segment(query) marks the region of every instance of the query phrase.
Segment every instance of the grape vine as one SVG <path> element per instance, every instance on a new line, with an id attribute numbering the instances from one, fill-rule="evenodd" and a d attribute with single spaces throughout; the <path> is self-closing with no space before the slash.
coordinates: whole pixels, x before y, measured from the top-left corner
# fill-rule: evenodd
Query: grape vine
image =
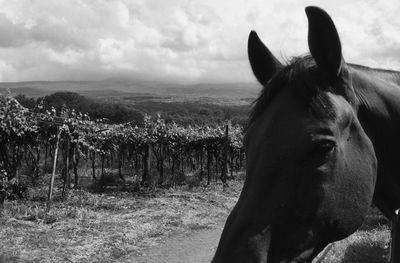
<path id="1" fill-rule="evenodd" d="M 204 125 L 184 126 L 173 123 L 168 123 L 159 115 L 154 117 L 144 116 L 144 123 L 139 124 L 135 123 L 110 124 L 105 120 L 92 120 L 89 116 L 64 107 L 58 112 L 54 109 L 45 112 L 40 105 L 32 110 L 28 110 L 18 103 L 13 97 L 0 95 L 0 169 L 9 181 L 23 173 L 27 173 L 33 180 L 48 171 L 53 159 L 59 162 L 58 169 L 64 179 L 64 190 L 72 186 L 78 186 L 80 176 L 78 170 L 89 169 L 93 178 L 103 178 L 107 169 L 116 169 L 121 180 L 125 180 L 126 175 L 131 175 L 143 185 L 162 185 L 180 183 L 190 171 L 198 171 L 197 175 L 201 180 L 206 178 L 208 184 L 222 172 L 224 150 L 227 156 L 227 162 L 231 172 L 240 169 L 243 164 L 242 135 L 244 130 L 241 126 L 228 123 L 212 126 Z M 56 151 L 56 144 L 59 149 L 59 154 L 53 158 Z M 228 134 L 224 131 L 228 124 Z M 72 181 L 71 172 L 75 175 Z"/>

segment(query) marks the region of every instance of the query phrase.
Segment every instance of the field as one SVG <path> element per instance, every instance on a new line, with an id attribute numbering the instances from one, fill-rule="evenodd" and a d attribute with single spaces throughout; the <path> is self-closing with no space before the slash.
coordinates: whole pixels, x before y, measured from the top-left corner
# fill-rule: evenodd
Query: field
<path id="1" fill-rule="evenodd" d="M 55 194 L 55 201 L 52 208 L 47 215 L 45 205 L 47 189 L 46 184 L 30 189 L 26 200 L 5 201 L 0 222 L 0 262 L 117 262 L 128 256 L 139 255 L 148 249 L 166 241 L 176 235 L 184 233 L 195 233 L 221 226 L 236 201 L 242 186 L 242 179 L 229 182 L 230 187 L 223 191 L 222 185 L 213 183 L 208 188 L 200 187 L 189 189 L 187 185 L 168 189 L 144 190 L 133 192 L 128 190 L 100 193 L 83 190 L 71 190 L 67 200 L 61 201 L 60 188 Z M 373 208 L 363 227 L 349 238 L 334 244 L 320 254 L 320 258 L 314 261 L 322 263 L 335 262 L 340 263 L 359 262 L 369 263 L 388 262 L 390 232 L 386 220 Z"/>
<path id="2" fill-rule="evenodd" d="M 208 103 L 228 105 L 239 105 L 248 104 L 256 98 L 260 90 L 260 86 L 257 82 L 251 83 L 204 83 L 189 85 L 134 79 L 109 79 L 101 81 L 70 81 L 52 82 L 46 81 L 32 82 L 0 83 L 0 93 L 7 94 L 10 92 L 14 95 L 19 94 L 24 94 L 30 97 L 38 97 L 48 95 L 57 92 L 69 91 L 78 93 L 87 97 L 112 101 L 119 100 L 123 98 L 134 101 L 140 100 L 170 102 L 179 102 Z"/>
<path id="3" fill-rule="evenodd" d="M 144 249 L 155 245 L 173 235 L 215 227 L 223 221 L 234 204 L 241 189 L 241 181 L 230 181 L 230 188 L 222 192 L 222 185 L 213 184 L 206 188 L 201 187 L 191 190 L 186 186 L 168 189 L 161 189 L 137 192 L 121 191 L 110 193 L 94 193 L 83 190 L 71 190 L 67 200 L 61 201 L 56 191 L 55 201 L 50 212 L 46 215 L 45 203 L 47 191 L 47 186 L 30 189 L 27 200 L 11 201 L 6 201 L 0 220 L 0 262 L 114 262 L 128 255 L 141 254 Z"/>

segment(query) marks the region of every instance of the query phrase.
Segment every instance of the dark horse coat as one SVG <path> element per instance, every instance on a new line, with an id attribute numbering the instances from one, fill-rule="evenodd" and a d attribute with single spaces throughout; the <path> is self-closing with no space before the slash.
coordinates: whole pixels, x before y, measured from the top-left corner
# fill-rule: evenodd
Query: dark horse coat
<path id="1" fill-rule="evenodd" d="M 329 243 L 349 236 L 361 225 L 372 202 L 390 219 L 395 209 L 400 206 L 400 178 L 398 169 L 400 153 L 400 72 L 376 69 L 346 63 L 342 56 L 340 40 L 334 23 L 326 12 L 316 7 L 306 7 L 309 24 L 308 40 L 310 55 L 295 58 L 287 65 L 282 65 L 260 40 L 255 32 L 250 33 L 248 45 L 249 60 L 255 76 L 264 87 L 253 108 L 245 136 L 245 143 L 247 160 L 245 184 L 239 200 L 226 222 L 213 263 L 243 263 L 310 262 Z"/>

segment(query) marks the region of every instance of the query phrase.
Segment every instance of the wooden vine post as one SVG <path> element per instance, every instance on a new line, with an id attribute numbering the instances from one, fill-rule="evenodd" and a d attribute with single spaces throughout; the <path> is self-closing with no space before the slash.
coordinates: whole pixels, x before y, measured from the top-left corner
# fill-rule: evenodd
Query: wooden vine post
<path id="1" fill-rule="evenodd" d="M 51 207 L 52 198 L 53 194 L 53 190 L 54 182 L 55 177 L 57 160 L 59 144 L 62 128 L 58 128 L 57 133 L 56 140 L 56 144 L 54 153 L 53 160 L 52 174 L 50 180 L 48 195 L 47 207 L 47 211 L 49 211 Z"/>
<path id="2" fill-rule="evenodd" d="M 65 153 L 66 151 L 65 162 L 65 170 L 63 186 L 62 195 L 63 198 L 67 198 L 65 197 L 68 196 L 68 191 L 70 187 L 70 175 L 69 171 L 70 153 L 70 146 L 69 139 L 70 139 L 69 137 L 66 143 L 66 148 Z"/>
<path id="3" fill-rule="evenodd" d="M 96 160 L 96 152 L 93 148 L 92 153 L 92 178 L 95 179 L 96 179 L 96 172 L 95 168 Z"/>
<path id="4" fill-rule="evenodd" d="M 225 128 L 225 134 L 222 159 L 221 179 L 224 188 L 227 187 L 228 187 L 227 180 L 227 162 L 228 154 L 229 136 L 229 125 L 226 125 Z"/>
<path id="5" fill-rule="evenodd" d="M 145 145 L 145 149 L 143 159 L 143 173 L 142 177 L 141 186 L 151 186 L 151 180 L 152 182 L 151 173 L 151 150 L 151 143 L 149 142 Z"/>
<path id="6" fill-rule="evenodd" d="M 390 258 L 390 263 L 399 263 L 400 261 L 400 224 L 399 226 L 400 220 L 400 208 L 395 211 L 394 217 L 392 221 L 391 239 Z"/>
<path id="7" fill-rule="evenodd" d="M 207 147 L 207 186 L 210 185 L 211 181 L 211 173 L 210 169 L 211 165 L 212 157 L 209 149 Z"/>
<path id="8" fill-rule="evenodd" d="M 204 174 L 203 167 L 203 146 L 201 146 L 200 151 L 199 161 L 200 163 L 200 181 L 204 180 L 203 179 L 203 172 Z"/>

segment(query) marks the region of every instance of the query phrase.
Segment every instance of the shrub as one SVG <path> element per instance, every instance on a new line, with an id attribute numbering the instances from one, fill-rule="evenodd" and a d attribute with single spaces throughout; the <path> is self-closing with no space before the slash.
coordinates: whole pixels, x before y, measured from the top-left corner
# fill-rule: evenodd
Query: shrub
<path id="1" fill-rule="evenodd" d="M 27 189 L 26 185 L 21 182 L 17 177 L 12 178 L 14 179 L 9 180 L 7 176 L 7 172 L 4 170 L 0 170 L 0 201 L 1 205 L 3 203 L 5 199 L 9 199 L 14 200 L 19 198 L 23 198 L 25 193 L 26 193 Z"/>
<path id="2" fill-rule="evenodd" d="M 194 187 L 199 187 L 201 182 L 199 177 L 195 176 L 187 176 L 185 182 L 186 180 L 186 184 L 187 184 L 189 189 L 192 189 Z"/>

